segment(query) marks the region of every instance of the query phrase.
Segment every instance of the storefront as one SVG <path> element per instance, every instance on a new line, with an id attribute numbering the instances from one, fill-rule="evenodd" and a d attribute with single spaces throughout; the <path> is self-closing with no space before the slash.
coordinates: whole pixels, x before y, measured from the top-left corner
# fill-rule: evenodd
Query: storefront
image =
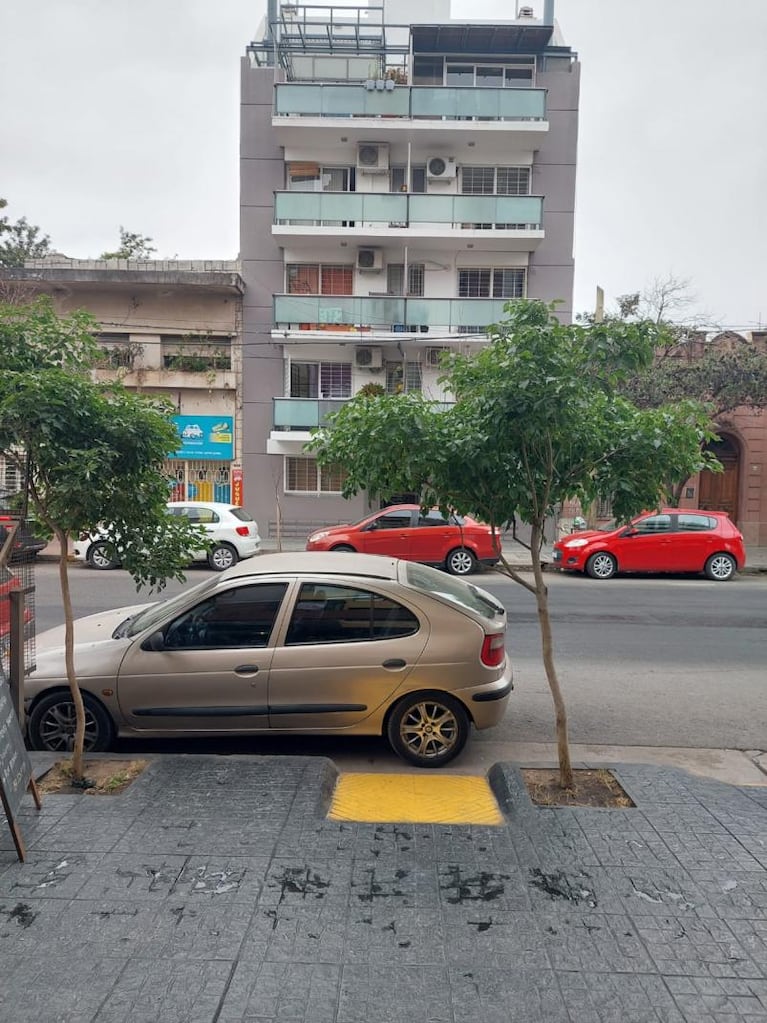
<path id="1" fill-rule="evenodd" d="M 180 447 L 168 457 L 164 469 L 171 480 L 171 500 L 230 502 L 237 496 L 232 493 L 233 476 L 232 463 L 234 456 L 234 422 L 232 416 L 206 416 L 180 415 L 172 418 L 178 428 Z"/>

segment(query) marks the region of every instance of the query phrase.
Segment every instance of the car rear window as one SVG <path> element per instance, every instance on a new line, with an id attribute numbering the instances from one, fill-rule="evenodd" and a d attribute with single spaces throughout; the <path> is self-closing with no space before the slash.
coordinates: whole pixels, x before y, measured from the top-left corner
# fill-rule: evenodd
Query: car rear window
<path id="1" fill-rule="evenodd" d="M 252 515 L 239 506 L 233 506 L 228 509 L 234 517 L 244 522 L 251 522 L 255 521 Z"/>
<path id="2" fill-rule="evenodd" d="M 476 613 L 487 619 L 492 619 L 505 615 L 505 608 L 495 597 L 480 588 L 425 565 L 409 562 L 404 565 L 407 583 L 414 588 L 426 593 L 443 599 L 459 607 Z"/>

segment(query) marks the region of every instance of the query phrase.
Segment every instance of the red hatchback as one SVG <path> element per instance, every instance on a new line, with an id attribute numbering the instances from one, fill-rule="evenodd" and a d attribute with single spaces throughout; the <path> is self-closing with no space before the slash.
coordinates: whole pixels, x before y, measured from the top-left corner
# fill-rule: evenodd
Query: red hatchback
<path id="1" fill-rule="evenodd" d="M 618 572 L 672 573 L 702 572 L 713 581 L 726 581 L 745 565 L 745 552 L 742 535 L 725 512 L 670 508 L 644 513 L 628 524 L 616 528 L 613 522 L 600 529 L 578 532 L 560 540 L 554 546 L 554 566 L 563 570 L 582 571 L 596 579 L 609 579 Z"/>
<path id="2" fill-rule="evenodd" d="M 478 564 L 494 566 L 500 558 L 494 547 L 491 527 L 466 516 L 451 515 L 447 518 L 437 510 L 422 512 L 417 504 L 402 504 L 388 507 L 365 518 L 354 524 L 328 527 L 311 533 L 305 548 L 310 551 L 351 551 L 381 555 L 443 567 L 453 575 L 464 576 L 476 571 Z"/>

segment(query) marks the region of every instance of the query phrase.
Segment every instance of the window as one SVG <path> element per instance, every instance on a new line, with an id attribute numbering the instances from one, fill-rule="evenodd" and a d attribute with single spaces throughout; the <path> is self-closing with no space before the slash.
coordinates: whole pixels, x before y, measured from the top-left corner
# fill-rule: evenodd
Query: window
<path id="1" fill-rule="evenodd" d="M 171 509 L 171 514 L 186 517 L 190 522 L 200 524 L 214 524 L 220 521 L 219 515 L 212 509 L 202 506 L 193 505 L 193 506 Z"/>
<path id="2" fill-rule="evenodd" d="M 459 297 L 474 297 L 517 298 L 524 297 L 526 269 L 522 268 L 480 268 L 476 269 L 462 269 L 458 270 L 459 278 Z"/>
<path id="3" fill-rule="evenodd" d="M 291 294 L 353 295 L 353 265 L 321 264 L 287 264 L 287 291 Z"/>
<path id="4" fill-rule="evenodd" d="M 495 194 L 495 167 L 462 166 L 461 171 L 461 189 L 463 194 Z"/>
<path id="5" fill-rule="evenodd" d="M 274 623 L 287 587 L 287 583 L 265 583 L 228 590 L 215 594 L 171 622 L 164 630 L 164 646 L 169 649 L 209 649 L 262 648 L 268 645 Z"/>
<path id="6" fill-rule="evenodd" d="M 351 387 L 352 369 L 350 363 L 301 363 L 290 361 L 290 397 L 303 398 L 351 398 Z"/>
<path id="7" fill-rule="evenodd" d="M 462 517 L 452 514 L 447 519 L 439 510 L 431 509 L 425 513 L 420 512 L 417 525 L 420 527 L 433 526 L 463 526 L 464 520 Z"/>
<path id="8" fill-rule="evenodd" d="M 412 635 L 419 630 L 419 620 L 411 611 L 386 596 L 362 589 L 319 583 L 302 583 L 286 637 L 286 646 L 317 643 L 362 642 Z"/>
<path id="9" fill-rule="evenodd" d="M 420 391 L 422 387 L 421 363 L 407 362 L 386 362 L 386 390 L 388 394 L 404 393 L 412 391 Z"/>
<path id="10" fill-rule="evenodd" d="M 392 295 L 401 295 L 405 293 L 403 288 L 405 271 L 404 264 L 387 264 L 387 294 Z M 425 268 L 424 264 L 408 264 L 408 283 L 407 294 L 411 296 L 424 296 L 424 276 Z"/>
<path id="11" fill-rule="evenodd" d="M 289 456 L 285 460 L 285 491 L 289 492 L 318 494 L 323 493 L 341 493 L 346 473 L 340 467 L 332 466 L 320 467 L 314 458 Z"/>
<path id="12" fill-rule="evenodd" d="M 658 514 L 660 515 L 651 516 L 639 522 L 635 523 L 633 528 L 640 533 L 650 533 L 669 532 L 671 529 L 671 516 L 667 514 Z"/>
<path id="13" fill-rule="evenodd" d="M 480 195 L 528 195 L 530 188 L 530 167 L 489 167 L 463 166 L 461 170 L 461 194 Z M 503 223 L 482 223 L 466 225 L 478 229 L 524 229 L 527 224 Z"/>
<path id="14" fill-rule="evenodd" d="M 321 167 L 316 164 L 304 162 L 293 162 L 288 165 L 288 190 L 309 191 L 344 192 L 349 190 L 349 168 L 343 167 Z"/>
<path id="15" fill-rule="evenodd" d="M 496 192 L 500 195 L 528 195 L 530 191 L 530 167 L 498 167 L 496 174 Z"/>
<path id="16" fill-rule="evenodd" d="M 677 527 L 679 531 L 701 531 L 710 530 L 716 528 L 716 519 L 712 517 L 698 514 L 684 514 L 680 513 L 677 518 Z"/>
<path id="17" fill-rule="evenodd" d="M 410 186 L 409 190 L 402 187 L 406 185 L 407 179 L 407 168 L 404 166 L 395 166 L 390 169 L 390 192 L 408 191 L 415 193 L 422 193 L 426 192 L 426 169 L 425 165 L 421 165 L 415 166 L 411 165 Z"/>
<path id="18" fill-rule="evenodd" d="M 385 513 L 374 520 L 369 529 L 374 530 L 398 530 L 410 528 L 412 524 L 412 513 L 408 510 L 399 510 Z"/>

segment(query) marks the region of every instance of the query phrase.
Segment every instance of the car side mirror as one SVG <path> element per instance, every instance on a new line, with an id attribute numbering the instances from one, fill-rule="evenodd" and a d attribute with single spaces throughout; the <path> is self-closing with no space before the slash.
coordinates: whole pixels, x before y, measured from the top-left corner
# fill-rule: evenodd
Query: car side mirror
<path id="1" fill-rule="evenodd" d="M 375 531 L 380 528 L 379 524 L 376 519 L 367 526 L 365 531 Z"/>
<path id="2" fill-rule="evenodd" d="M 143 650 L 161 651 L 165 649 L 164 635 L 161 631 L 157 631 L 145 639 L 141 646 L 142 651 Z"/>
<path id="3" fill-rule="evenodd" d="M 630 526 L 625 528 L 621 535 L 623 537 L 632 537 L 638 535 L 638 530 Z"/>

